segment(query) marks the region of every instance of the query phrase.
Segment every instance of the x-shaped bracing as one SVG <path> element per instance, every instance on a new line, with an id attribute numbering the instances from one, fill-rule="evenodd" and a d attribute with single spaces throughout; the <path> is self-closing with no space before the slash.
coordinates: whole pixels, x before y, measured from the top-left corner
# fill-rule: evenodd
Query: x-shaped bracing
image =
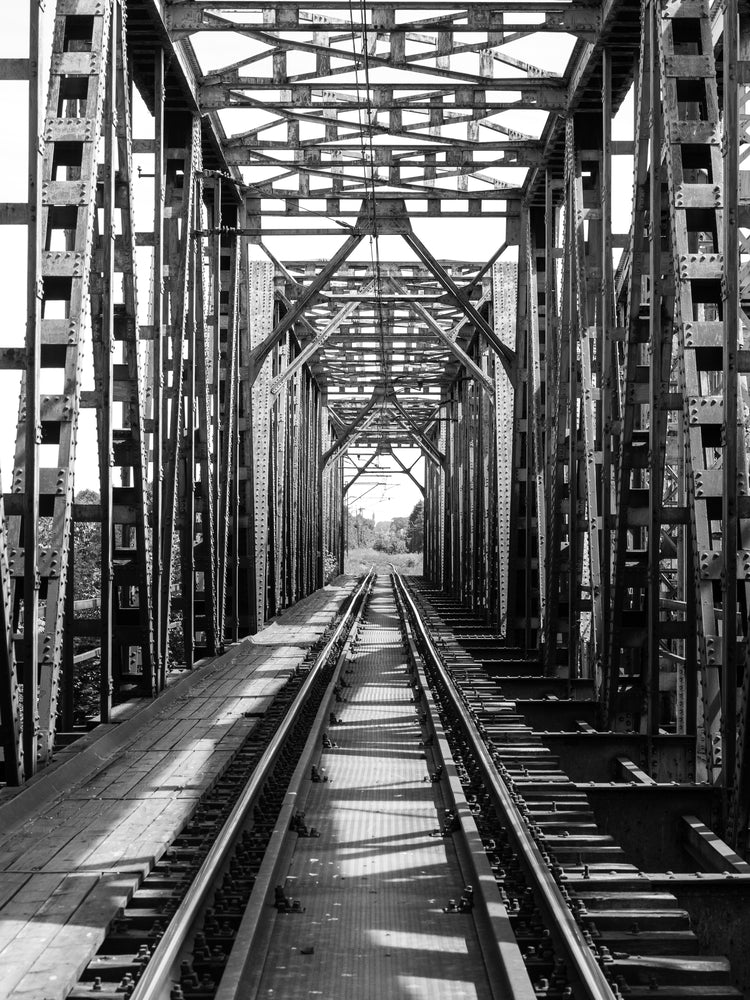
<path id="1" fill-rule="evenodd" d="M 479 312 L 489 296 L 483 295 L 477 307 L 412 231 L 405 205 L 397 201 L 388 201 L 386 214 L 373 215 L 369 202 L 363 202 L 357 227 L 333 257 L 302 290 L 298 299 L 292 304 L 284 297 L 287 311 L 267 339 L 254 348 L 250 356 L 251 377 L 253 381 L 267 355 L 284 334 L 297 322 L 302 322 L 314 334 L 303 346 L 301 353 L 272 381 L 271 390 L 273 395 L 278 394 L 287 379 L 320 351 L 328 340 L 359 307 L 361 301 L 356 297 L 344 305 L 322 330 L 316 332 L 304 314 L 366 235 L 376 233 L 383 235 L 398 235 L 403 238 L 446 292 L 452 304 L 464 314 L 464 320 L 447 329 L 421 304 L 407 294 L 406 288 L 390 277 L 384 281 L 398 294 L 403 294 L 408 305 L 494 401 L 494 382 L 473 360 L 458 342 L 458 334 L 467 324 L 482 333 L 496 352 L 512 383 L 515 379 L 515 353 L 496 336 L 491 325 Z M 383 290 L 383 284 L 374 279 L 359 288 L 359 295 L 364 297 Z"/>

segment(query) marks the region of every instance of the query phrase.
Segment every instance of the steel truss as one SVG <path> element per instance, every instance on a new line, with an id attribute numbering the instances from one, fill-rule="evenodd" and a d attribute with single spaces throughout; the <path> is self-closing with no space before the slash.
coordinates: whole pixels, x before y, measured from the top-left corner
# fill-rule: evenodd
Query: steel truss
<path id="1" fill-rule="evenodd" d="M 245 207 L 236 182 L 206 153 L 200 117 L 175 91 L 179 83 L 153 28 L 144 42 L 141 6 L 117 0 L 60 0 L 55 15 L 48 105 L 40 130 L 38 106 L 30 106 L 30 147 L 44 149 L 38 163 L 31 156 L 28 206 L 3 205 L 2 222 L 28 225 L 30 281 L 26 347 L 3 350 L 2 367 L 23 371 L 13 480 L 4 500 L 0 554 L 4 614 L 1 719 L 4 781 L 18 784 L 51 758 L 57 729 L 70 728 L 77 671 L 92 654 L 78 655 L 76 640 L 84 639 L 99 655 L 100 720 L 108 722 L 113 705 L 125 697 L 158 695 L 174 659 L 188 667 L 259 626 L 279 610 L 321 584 L 325 551 L 339 560 L 340 462 L 327 473 L 327 517 L 315 491 L 306 494 L 300 485 L 313 480 L 332 432 L 323 395 L 306 370 L 292 376 L 274 403 L 246 394 L 253 334 L 279 320 L 273 273 L 248 271 Z M 80 415 L 88 408 L 96 413 L 100 495 L 97 503 L 81 502 L 73 493 Z M 79 524 L 101 527 L 100 596 L 93 602 L 75 599 L 74 542 Z M 155 209 L 153 231 L 136 232 L 134 209 L 134 154 L 151 157 Z M 144 90 L 153 116 L 153 137 L 132 139 L 132 83 Z M 3 78 L 32 78 L 32 95 L 38 70 L 39 22 L 33 17 L 30 59 L 4 62 Z M 136 258 L 144 249 L 150 256 L 149 295 L 138 299 Z M 278 367 L 298 349 L 292 333 L 271 352 L 267 364 Z M 291 447 L 280 429 L 285 417 L 294 428 Z M 181 626 L 183 649 L 174 648 L 174 627 Z M 42 446 L 54 446 L 54 459 L 42 458 Z"/>
<path id="2" fill-rule="evenodd" d="M 499 440 L 494 460 L 512 469 L 509 495 L 498 478 L 499 612 L 505 614 L 503 587 L 511 584 L 505 632 L 510 642 L 542 649 L 547 672 L 595 679 L 605 724 L 654 736 L 671 731 L 696 737 L 696 760 L 684 778 L 705 777 L 725 787 L 726 833 L 738 845 L 744 841 L 750 812 L 747 725 L 748 695 L 748 539 L 746 302 L 747 188 L 743 176 L 747 139 L 747 28 L 744 10 L 728 7 L 729 31 L 720 10 L 700 2 L 643 3 L 636 24 L 631 7 L 608 7 L 598 52 L 582 52 L 569 65 L 569 116 L 550 120 L 545 135 L 546 167 L 529 173 L 520 216 L 513 445 Z M 477 556 L 469 556 L 477 500 L 457 471 L 470 468 L 480 429 L 476 414 L 461 400 L 457 427 L 448 427 L 448 442 L 464 440 L 442 483 L 429 481 L 430 520 L 445 519 L 428 559 L 433 573 L 481 610 L 485 603 L 468 581 Z M 633 165 L 633 210 L 627 235 L 613 229 L 613 160 L 628 155 Z M 630 84 L 635 92 L 633 141 L 612 141 L 612 120 Z M 631 38 L 635 75 L 622 64 L 623 40 Z M 495 320 L 505 310 L 495 290 Z M 474 471 L 473 491 L 481 485 L 483 473 Z"/>
<path id="3" fill-rule="evenodd" d="M 744 23 L 734 7 L 730 54 L 717 64 L 714 54 L 723 35 L 721 14 L 703 2 L 643 4 L 635 79 L 633 144 L 613 143 L 611 121 L 623 91 L 623 74 L 604 40 L 593 85 L 602 98 L 598 112 L 586 108 L 591 82 L 582 83 L 562 134 L 549 135 L 558 160 L 529 187 L 529 224 L 521 235 L 519 292 L 528 302 L 519 308 L 519 336 L 533 328 L 527 317 L 538 309 L 543 403 L 534 425 L 539 447 L 518 441 L 514 462 L 528 480 L 541 476 L 546 512 L 538 522 L 545 600 L 541 642 L 548 671 L 595 678 L 607 724 L 655 736 L 669 730 L 698 736 L 695 773 L 724 785 L 728 836 L 741 843 L 748 820 L 746 746 L 747 676 L 747 390 L 744 352 L 744 190 L 739 166 L 747 134 L 739 125 L 738 108 L 746 102 L 745 64 L 740 57 Z M 612 231 L 612 156 L 630 153 L 634 170 L 632 222 L 626 238 Z M 518 345 L 526 397 L 535 397 L 537 363 L 529 345 Z M 516 392 L 516 408 L 525 417 L 529 409 Z M 623 249 L 615 271 L 612 250 Z M 533 528 L 523 542 L 528 554 Z"/>
<path id="4" fill-rule="evenodd" d="M 28 57 L 0 61 L 0 79 L 29 80 L 29 172 L 26 204 L 0 204 L 0 223 L 25 226 L 29 238 L 26 340 L 1 349 L 2 367 L 23 373 L 14 464 L 0 522 L 0 724 L 5 782 L 19 783 L 52 757 L 56 730 L 70 727 L 81 639 L 99 648 L 100 720 L 126 696 L 157 696 L 176 657 L 188 667 L 253 631 L 343 567 L 343 509 L 348 490 L 387 453 L 425 493 L 425 573 L 481 613 L 510 643 L 540 651 L 548 674 L 594 678 L 605 724 L 655 737 L 666 730 L 696 738 L 695 775 L 723 785 L 727 833 L 741 844 L 750 820 L 748 585 L 750 578 L 748 275 L 748 14 L 735 0 L 721 8 L 704 0 L 614 2 L 383 3 L 313 0 L 303 6 L 232 0 L 57 0 L 47 103 L 39 76 L 40 14 L 32 2 Z M 421 234 L 421 220 L 439 218 L 497 227 L 499 249 L 488 262 L 438 260 Z M 75 588 L 75 538 L 85 523 L 101 528 L 100 597 L 83 607 Z M 87 409 L 96 419 L 100 496 L 94 504 L 75 498 L 77 444 Z M 278 239 L 339 235 L 328 260 L 286 259 Z M 561 72 L 521 58 L 517 42 L 553 37 L 569 59 Z M 624 157 L 632 163 L 633 197 L 628 232 L 615 230 L 623 199 L 615 184 Z M 612 123 L 633 88 L 633 135 L 614 140 Z M 134 139 L 132 117 L 135 90 L 152 118 L 151 134 Z M 400 239 L 405 258 L 380 260 L 380 237 Z M 404 462 L 394 448 L 419 448 L 425 471 Z M 230 64 L 212 38 L 246 48 Z M 146 186 L 154 223 L 144 226 L 138 200 Z M 519 132 L 517 111 L 533 112 L 535 124 Z"/>

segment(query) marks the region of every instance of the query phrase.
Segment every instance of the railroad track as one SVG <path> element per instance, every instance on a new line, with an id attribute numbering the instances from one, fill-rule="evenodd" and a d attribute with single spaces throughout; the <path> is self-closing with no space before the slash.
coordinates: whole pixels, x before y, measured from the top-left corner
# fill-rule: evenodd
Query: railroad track
<path id="1" fill-rule="evenodd" d="M 334 683 L 350 636 L 375 578 L 372 572 L 365 577 L 338 618 L 288 679 L 224 772 L 201 799 L 189 821 L 144 880 L 119 918 L 111 924 L 105 941 L 68 998 L 75 1000 L 96 996 L 104 1000 L 157 1000 L 204 1000 L 215 997 L 245 915 L 264 891 L 264 866 L 291 781 L 299 769 L 299 759 L 309 755 L 310 734 Z"/>
<path id="2" fill-rule="evenodd" d="M 612 837 L 600 834 L 587 797 L 561 769 L 558 761 L 503 693 L 502 664 L 495 660 L 491 677 L 468 650 L 481 644 L 476 627 L 458 626 L 458 636 L 444 623 L 441 611 L 461 613 L 457 605 L 431 603 L 432 592 L 422 584 L 407 588 L 402 578 L 395 581 L 419 639 L 419 647 L 452 734 L 452 751 L 466 786 L 481 805 L 480 818 L 493 867 L 538 996 L 611 997 L 710 998 L 714 1000 L 739 1000 L 743 995 L 733 987 L 730 965 L 726 957 L 703 954 L 686 912 L 671 893 L 654 889 Z M 494 657 L 504 658 L 507 678 L 541 673 L 541 664 L 517 650 L 499 648 L 488 639 Z M 475 634 L 462 646 L 461 630 Z"/>
<path id="3" fill-rule="evenodd" d="M 414 705 L 414 737 L 423 747 L 427 767 L 448 807 L 442 835 L 453 841 L 468 888 L 445 904 L 446 911 L 474 916 L 492 996 L 528 1000 L 536 997 L 611 1000 L 622 996 L 738 1000 L 726 959 L 701 955 L 687 916 L 670 893 L 652 891 L 612 839 L 599 834 L 589 804 L 502 691 L 470 654 L 444 642 L 444 626 L 427 597 L 396 575 L 392 578 L 393 598 L 400 617 Z M 148 1000 L 253 1000 L 274 914 L 302 912 L 303 904 L 288 895 L 283 883 L 295 837 L 316 834 L 295 811 L 306 782 L 325 779 L 321 762 L 321 736 L 329 724 L 346 665 L 351 664 L 363 627 L 373 644 L 373 627 L 367 624 L 367 601 L 375 580 L 371 573 L 358 588 L 341 618 L 300 674 L 289 681 L 215 787 L 202 801 L 188 825 L 144 881 L 69 997 Z M 509 672 L 534 671 L 534 662 L 506 649 Z"/>

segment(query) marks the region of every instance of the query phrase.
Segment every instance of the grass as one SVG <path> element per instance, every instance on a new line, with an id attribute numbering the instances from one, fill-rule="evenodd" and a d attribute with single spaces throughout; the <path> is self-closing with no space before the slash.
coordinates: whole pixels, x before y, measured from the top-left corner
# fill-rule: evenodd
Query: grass
<path id="1" fill-rule="evenodd" d="M 421 575 L 423 568 L 422 553 L 389 554 L 368 548 L 354 549 L 350 548 L 345 557 L 344 573 L 351 575 L 360 575 L 367 572 L 374 564 L 378 573 L 390 573 L 393 565 L 402 575 Z"/>

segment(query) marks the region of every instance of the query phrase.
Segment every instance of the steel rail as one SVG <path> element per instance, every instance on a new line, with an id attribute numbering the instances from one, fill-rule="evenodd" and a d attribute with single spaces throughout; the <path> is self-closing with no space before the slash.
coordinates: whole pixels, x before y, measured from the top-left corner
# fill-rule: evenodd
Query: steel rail
<path id="1" fill-rule="evenodd" d="M 569 970 L 580 987 L 579 995 L 587 1000 L 614 1000 L 614 994 L 563 897 L 507 786 L 498 773 L 488 750 L 478 733 L 470 713 L 462 701 L 434 645 L 420 613 L 399 573 L 393 574 L 421 641 L 423 650 L 429 657 L 444 683 L 447 695 L 466 733 L 473 743 L 472 749 L 483 771 L 487 785 L 502 813 L 502 819 L 515 848 L 525 863 L 533 885 L 537 902 L 550 924 L 550 930 L 564 952 L 564 957 L 569 964 Z"/>
<path id="2" fill-rule="evenodd" d="M 437 701 L 429 686 L 424 659 L 419 653 L 414 633 L 402 592 L 396 584 L 397 572 L 393 566 L 392 586 L 401 626 L 404 644 L 414 667 L 423 699 L 420 703 L 430 721 L 426 729 L 434 735 L 433 755 L 435 762 L 445 768 L 443 778 L 448 787 L 443 793 L 447 805 L 453 805 L 460 822 L 460 830 L 456 834 L 463 837 L 464 845 L 460 850 L 454 838 L 463 876 L 474 888 L 474 899 L 479 908 L 474 918 L 492 996 L 501 1000 L 535 1000 L 534 988 L 508 913 L 500 894 L 500 887 L 491 868 L 476 819 L 467 803 L 465 791 L 449 743 Z"/>
<path id="3" fill-rule="evenodd" d="M 292 817 L 308 796 L 302 785 L 309 786 L 310 765 L 320 758 L 321 735 L 328 726 L 327 717 L 332 704 L 325 695 L 321 700 L 316 717 L 309 731 L 306 743 L 287 788 L 286 796 L 267 846 L 240 923 L 232 943 L 231 950 L 217 986 L 214 1000 L 247 1000 L 258 996 L 263 964 L 257 957 L 266 953 L 268 937 L 273 933 L 273 917 L 268 918 L 266 904 L 269 900 L 271 886 L 285 883 L 291 855 L 297 850 L 296 846 L 289 851 L 288 834 Z M 359 642 L 358 626 L 362 623 L 366 608 L 366 597 L 356 609 L 349 634 L 340 651 L 338 659 L 334 667 L 333 682 L 341 678 L 344 661 Z M 376 573 L 371 568 L 370 577 L 373 583 Z"/>
<path id="4" fill-rule="evenodd" d="M 300 714 L 320 670 L 326 662 L 347 625 L 353 618 L 374 578 L 372 568 L 350 600 L 339 623 L 312 665 L 293 703 L 262 756 L 169 924 L 131 995 L 131 1000 L 159 1000 L 169 996 L 174 968 L 181 959 L 183 950 L 188 943 L 197 919 L 208 902 L 210 893 L 216 888 L 218 879 L 253 807 L 256 798 L 273 770 L 278 755 Z"/>

